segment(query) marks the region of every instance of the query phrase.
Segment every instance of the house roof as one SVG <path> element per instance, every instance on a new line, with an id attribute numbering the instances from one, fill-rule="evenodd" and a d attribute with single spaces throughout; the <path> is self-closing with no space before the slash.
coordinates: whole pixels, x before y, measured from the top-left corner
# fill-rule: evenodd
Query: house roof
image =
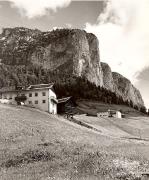
<path id="1" fill-rule="evenodd" d="M 48 83 L 50 84 L 41 84 L 31 85 L 26 89 L 42 89 L 46 88 L 51 89 L 52 88 L 54 84 L 52 83 Z"/>
<path id="2" fill-rule="evenodd" d="M 35 90 L 46 89 L 51 89 L 52 88 L 54 84 L 52 83 L 48 83 L 50 84 L 41 84 L 31 85 L 25 89 L 24 87 L 22 90 L 23 91 Z M 21 90 L 18 90 L 14 87 L 16 86 L 11 86 L 13 87 L 4 87 L 0 89 L 1 94 L 2 93 L 7 92 L 18 92 Z"/>
<path id="3" fill-rule="evenodd" d="M 66 97 L 64 98 L 58 99 L 58 105 L 60 103 L 64 103 L 71 99 L 71 97 Z"/>
<path id="4" fill-rule="evenodd" d="M 53 101 L 53 102 L 57 104 L 58 102 L 58 100 L 54 97 L 53 96 L 49 98 Z"/>

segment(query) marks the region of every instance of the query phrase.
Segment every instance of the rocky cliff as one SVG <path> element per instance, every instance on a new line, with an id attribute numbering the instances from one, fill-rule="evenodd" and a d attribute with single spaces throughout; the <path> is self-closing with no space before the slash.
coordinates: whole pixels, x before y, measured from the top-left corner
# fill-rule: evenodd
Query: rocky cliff
<path id="1" fill-rule="evenodd" d="M 47 69 L 49 69 L 52 71 L 57 70 L 61 70 L 61 68 L 62 67 L 66 67 L 62 69 L 63 72 L 78 76 L 84 76 L 90 81 L 94 83 L 98 86 L 103 86 L 102 79 L 102 75 L 101 77 L 102 72 L 99 59 L 98 42 L 97 38 L 93 34 L 89 34 L 84 31 L 80 30 L 70 30 L 66 29 L 58 30 L 50 32 L 41 32 L 37 30 L 32 30 L 25 28 L 15 28 L 13 29 L 9 28 L 3 30 L 3 32 L 0 36 L 0 57 L 2 63 L 9 65 L 27 65 L 31 64 L 36 65 L 40 65 Z"/>
<path id="2" fill-rule="evenodd" d="M 130 100 L 135 104 L 139 106 L 144 105 L 144 103 L 140 93 L 139 90 L 138 90 L 133 86 L 129 80 L 118 73 L 114 72 L 113 71 L 112 75 L 114 82 L 114 90 L 118 95 L 123 97 L 124 101 L 125 100 L 131 101 Z"/>
<path id="3" fill-rule="evenodd" d="M 101 62 L 101 65 L 103 73 L 103 86 L 107 89 L 114 92 L 114 82 L 111 69 L 109 65 L 106 63 Z"/>
<path id="4" fill-rule="evenodd" d="M 112 72 L 110 66 L 108 64 L 101 62 L 101 66 L 103 71 L 103 86 L 107 89 L 111 91 L 116 93 L 117 95 L 122 97 L 124 100 L 125 101 L 131 101 L 135 104 L 139 106 L 143 105 L 144 103 L 140 93 L 139 90 L 136 89 L 128 79 L 118 73 L 114 72 Z"/>
<path id="5" fill-rule="evenodd" d="M 9 85 L 13 85 L 16 81 L 22 83 L 24 79 L 29 82 L 36 83 L 36 79 L 41 79 L 41 76 L 45 77 L 44 76 L 45 71 L 54 73 L 61 74 L 69 76 L 84 77 L 88 80 L 93 83 L 97 86 L 102 86 L 107 89 L 113 92 L 120 96 L 125 100 L 132 100 L 134 104 L 140 105 L 144 105 L 142 98 L 138 90 L 132 85 L 130 81 L 125 78 L 117 73 L 112 73 L 110 67 L 105 63 L 101 63 L 100 60 L 98 41 L 95 35 L 87 33 L 83 30 L 75 29 L 61 29 L 53 31 L 47 32 L 42 32 L 38 30 L 33 30 L 21 27 L 22 28 L 5 28 L 0 36 L 0 61 L 1 65 L 0 67 L 1 71 L 0 84 L 1 87 Z M 5 82 L 3 78 L 7 76 L 7 82 Z M 48 81 L 50 79 L 46 77 L 47 78 L 44 82 Z M 40 70 L 40 74 L 35 72 Z"/>

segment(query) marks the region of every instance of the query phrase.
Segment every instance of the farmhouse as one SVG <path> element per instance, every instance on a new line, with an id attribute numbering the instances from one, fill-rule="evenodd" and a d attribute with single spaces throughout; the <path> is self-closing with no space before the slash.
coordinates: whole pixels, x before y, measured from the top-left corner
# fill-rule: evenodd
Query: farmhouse
<path id="1" fill-rule="evenodd" d="M 97 116 L 100 117 L 109 117 L 122 118 L 122 113 L 120 111 L 116 110 L 110 110 L 109 108 L 109 110 L 105 112 L 101 112 L 97 113 Z"/>
<path id="2" fill-rule="evenodd" d="M 57 114 L 57 105 L 58 101 L 55 93 L 53 87 L 54 84 L 50 83 L 52 84 L 43 84 L 31 85 L 28 87 L 24 89 L 18 88 L 20 89 L 8 89 L 10 90 L 2 89 L 0 90 L 1 96 L 0 102 L 12 104 L 23 104 L 32 107 L 34 107 L 53 114 Z"/>

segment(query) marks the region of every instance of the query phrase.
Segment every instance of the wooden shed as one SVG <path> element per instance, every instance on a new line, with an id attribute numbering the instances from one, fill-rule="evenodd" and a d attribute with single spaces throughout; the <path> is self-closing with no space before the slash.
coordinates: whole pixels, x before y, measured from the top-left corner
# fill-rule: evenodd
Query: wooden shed
<path id="1" fill-rule="evenodd" d="M 57 113 L 60 114 L 69 113 L 73 113 L 74 109 L 76 106 L 76 104 L 73 98 L 74 97 L 67 97 L 59 99 L 58 100 L 57 109 Z"/>

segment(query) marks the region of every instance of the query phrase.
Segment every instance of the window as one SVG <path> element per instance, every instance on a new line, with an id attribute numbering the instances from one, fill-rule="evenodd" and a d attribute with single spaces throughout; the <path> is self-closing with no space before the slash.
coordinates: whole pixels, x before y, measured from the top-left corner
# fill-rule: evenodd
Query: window
<path id="1" fill-rule="evenodd" d="M 38 104 L 38 100 L 37 101 L 36 99 L 35 104 Z"/>
<path id="2" fill-rule="evenodd" d="M 32 97 L 32 93 L 29 93 L 29 97 Z"/>
<path id="3" fill-rule="evenodd" d="M 35 94 L 36 98 L 38 95 L 37 91 Z"/>
<path id="4" fill-rule="evenodd" d="M 46 103 L 46 100 L 42 100 L 42 103 Z"/>
<path id="5" fill-rule="evenodd" d="M 45 96 L 46 96 L 46 92 L 42 92 L 42 95 Z"/>
<path id="6" fill-rule="evenodd" d="M 32 104 L 32 101 L 27 102 L 30 104 Z"/>

